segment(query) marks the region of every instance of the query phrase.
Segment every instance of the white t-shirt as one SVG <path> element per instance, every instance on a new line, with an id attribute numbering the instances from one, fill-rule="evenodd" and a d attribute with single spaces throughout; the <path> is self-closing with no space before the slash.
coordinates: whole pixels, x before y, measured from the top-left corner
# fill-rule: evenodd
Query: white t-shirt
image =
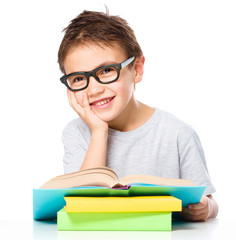
<path id="1" fill-rule="evenodd" d="M 160 109 L 156 108 L 151 118 L 140 127 L 134 130 L 126 132 L 119 131 L 109 128 L 108 138 L 106 166 L 111 168 L 118 174 L 119 178 L 133 174 L 145 174 L 163 177 L 180 178 L 192 180 L 198 186 L 207 185 L 204 195 L 212 194 L 215 190 L 208 173 L 205 157 L 199 138 L 193 128 L 180 120 L 173 115 Z M 62 138 L 64 145 L 64 172 L 69 173 L 77 171 L 80 169 L 91 139 L 91 133 L 89 128 L 81 118 L 76 118 L 69 123 L 64 129 Z"/>

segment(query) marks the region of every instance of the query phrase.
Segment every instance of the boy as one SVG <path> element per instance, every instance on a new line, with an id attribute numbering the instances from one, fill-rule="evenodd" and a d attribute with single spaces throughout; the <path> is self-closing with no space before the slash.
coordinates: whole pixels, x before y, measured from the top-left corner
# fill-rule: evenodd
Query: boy
<path id="1" fill-rule="evenodd" d="M 145 174 L 165 177 L 190 179 L 197 185 L 206 185 L 207 189 L 199 204 L 191 204 L 180 213 L 184 219 L 192 221 L 205 221 L 211 217 L 216 217 L 218 210 L 217 204 L 211 195 L 215 190 L 209 177 L 203 151 L 198 136 L 192 128 L 175 117 L 171 114 L 156 108 L 151 107 L 137 101 L 134 97 L 135 84 L 141 81 L 143 76 L 145 58 L 132 30 L 124 19 L 99 12 L 85 11 L 72 21 L 65 31 L 65 35 L 60 46 L 58 57 L 60 68 L 64 75 L 60 81 L 66 85 L 69 102 L 72 108 L 78 113 L 79 117 L 68 124 L 63 131 L 63 139 L 65 151 L 64 158 L 64 164 L 65 174 L 92 167 L 107 166 L 115 170 L 120 178 L 130 174 Z"/>

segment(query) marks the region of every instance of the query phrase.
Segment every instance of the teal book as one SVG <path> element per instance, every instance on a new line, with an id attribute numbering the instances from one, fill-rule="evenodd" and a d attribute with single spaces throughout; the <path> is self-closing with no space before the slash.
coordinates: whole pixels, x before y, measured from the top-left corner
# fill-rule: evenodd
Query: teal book
<path id="1" fill-rule="evenodd" d="M 169 195 L 177 198 L 182 200 L 182 206 L 186 206 L 191 203 L 198 203 L 203 195 L 206 186 L 161 186 L 150 184 L 136 183 L 138 184 L 132 184 L 125 189 L 113 189 L 106 187 L 93 187 L 93 186 L 73 188 L 57 189 L 33 189 L 33 216 L 34 220 L 40 220 L 57 219 L 57 212 L 63 208 L 66 204 L 64 197 L 67 196 L 94 196 L 99 197 L 118 196 L 122 197 L 135 196 L 152 196 Z"/>
<path id="2" fill-rule="evenodd" d="M 58 231 L 171 231 L 172 223 L 171 216 L 171 212 L 143 212 L 141 213 L 137 212 L 133 213 L 127 212 L 110 212 L 102 213 L 104 212 L 88 213 L 83 213 L 79 212 L 71 213 L 67 213 L 64 208 L 57 212 L 57 227 Z"/>

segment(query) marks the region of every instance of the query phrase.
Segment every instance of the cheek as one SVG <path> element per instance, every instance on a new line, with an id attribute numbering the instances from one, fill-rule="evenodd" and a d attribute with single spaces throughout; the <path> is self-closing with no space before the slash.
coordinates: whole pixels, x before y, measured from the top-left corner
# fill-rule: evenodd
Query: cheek
<path id="1" fill-rule="evenodd" d="M 133 88 L 134 88 L 132 83 L 127 81 L 128 82 L 123 83 L 125 82 L 117 82 L 116 87 L 116 91 L 117 95 L 119 95 L 123 100 L 127 100 L 131 97 L 133 92 Z"/>

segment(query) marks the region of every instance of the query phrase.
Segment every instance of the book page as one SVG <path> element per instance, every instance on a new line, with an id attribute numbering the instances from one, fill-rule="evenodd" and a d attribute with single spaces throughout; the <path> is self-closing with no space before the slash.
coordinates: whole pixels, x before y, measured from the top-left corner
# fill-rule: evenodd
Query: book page
<path id="1" fill-rule="evenodd" d="M 54 178 L 53 178 L 40 187 L 40 188 L 45 189 L 53 189 L 66 188 L 70 188 L 86 186 L 93 186 L 110 187 L 116 183 L 118 182 L 118 177 L 116 173 L 111 169 L 106 167 L 98 167 L 96 168 L 91 168 L 72 173 L 61 175 Z"/>
<path id="2" fill-rule="evenodd" d="M 128 175 L 130 176 L 123 177 L 120 181 L 121 184 L 125 185 L 135 183 L 143 183 L 159 185 L 166 186 L 195 186 L 195 184 L 191 181 L 186 179 L 182 179 L 168 178 L 154 176 L 146 175 Z"/>

